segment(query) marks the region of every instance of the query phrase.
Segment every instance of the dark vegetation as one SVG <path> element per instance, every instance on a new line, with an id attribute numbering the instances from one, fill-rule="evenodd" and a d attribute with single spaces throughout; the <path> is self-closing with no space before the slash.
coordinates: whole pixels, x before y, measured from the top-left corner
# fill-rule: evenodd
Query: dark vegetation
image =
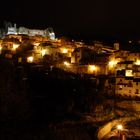
<path id="1" fill-rule="evenodd" d="M 15 65 L 11 60 L 0 58 L 0 80 L 0 99 L 1 105 L 0 114 L 0 121 L 2 125 L 0 126 L 2 139 L 32 139 L 38 139 L 42 140 L 47 139 L 66 139 L 70 140 L 77 139 L 75 140 L 93 139 L 95 136 L 96 128 L 91 124 L 81 123 L 81 118 L 83 113 L 87 113 L 94 112 L 96 105 L 101 104 L 104 99 L 99 93 L 102 86 L 96 87 L 96 81 L 86 76 L 76 75 L 78 74 L 67 73 L 61 70 L 55 68 L 51 69 L 46 67 L 37 67 L 39 66 L 25 64 L 20 66 Z"/>

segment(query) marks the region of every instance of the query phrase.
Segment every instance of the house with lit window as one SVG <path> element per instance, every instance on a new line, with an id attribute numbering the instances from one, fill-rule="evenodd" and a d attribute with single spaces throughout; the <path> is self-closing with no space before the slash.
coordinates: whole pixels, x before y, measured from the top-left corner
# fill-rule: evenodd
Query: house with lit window
<path id="1" fill-rule="evenodd" d="M 139 50 L 134 50 L 135 49 L 131 50 L 124 51 L 123 50 L 115 52 L 110 58 L 112 57 L 113 59 L 113 61 L 110 61 L 109 64 L 110 69 L 108 69 L 108 78 L 106 81 L 105 88 L 105 90 L 109 93 L 113 95 L 115 92 L 115 95 L 120 96 L 136 98 L 136 97 L 140 97 L 140 55 Z M 109 70 L 112 70 L 112 75 L 109 75 L 110 74 Z"/>
<path id="2" fill-rule="evenodd" d="M 40 60 L 44 58 L 48 58 L 49 61 L 49 59 L 53 60 L 57 60 L 59 57 L 59 50 L 57 46 L 52 44 L 51 42 L 43 42 L 38 45 L 35 45 L 34 48 L 34 54 L 36 59 L 40 59 Z"/>
<path id="3" fill-rule="evenodd" d="M 2 54 L 8 54 L 6 53 L 10 54 L 8 53 L 12 54 L 15 53 L 16 49 L 19 47 L 20 43 L 18 39 L 14 38 L 7 38 L 9 37 L 3 39 L 1 44 L 2 50 Z"/>
<path id="4" fill-rule="evenodd" d="M 116 80 L 116 85 L 115 94 L 118 95 L 124 96 L 127 97 L 133 97 L 131 98 L 136 97 L 140 97 L 140 77 L 138 80 L 136 77 L 136 79 L 132 77 L 117 77 Z"/>

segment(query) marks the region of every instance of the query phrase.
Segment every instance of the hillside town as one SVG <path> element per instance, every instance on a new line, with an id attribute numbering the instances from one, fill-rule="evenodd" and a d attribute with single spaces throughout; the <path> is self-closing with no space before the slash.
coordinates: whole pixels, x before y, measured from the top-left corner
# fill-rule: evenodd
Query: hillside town
<path id="1" fill-rule="evenodd" d="M 18 30 L 15 23 L 13 27 L 8 27 L 7 33 L 1 38 L 0 43 L 0 54 L 1 56 L 9 59 L 13 59 L 15 63 L 19 64 L 26 63 L 30 63 L 38 65 L 47 65 L 51 67 L 55 67 L 71 72 L 80 74 L 82 76 L 87 74 L 95 78 L 98 84 L 99 77 L 104 76 L 104 91 L 108 94 L 113 94 L 114 90 L 116 95 L 121 96 L 128 98 L 135 98 L 140 97 L 140 90 L 139 92 L 140 84 L 140 57 L 139 50 L 138 46 L 134 46 L 132 41 L 129 42 L 129 46 L 126 46 L 126 49 L 121 49 L 119 42 L 114 42 L 113 46 L 104 45 L 104 42 L 94 41 L 92 44 L 88 45 L 81 41 L 70 40 L 64 37 L 62 38 L 55 38 L 55 34 L 52 28 L 49 28 L 45 30 L 29 29 L 21 26 Z M 115 83 L 114 80 L 111 79 L 115 79 Z"/>
<path id="2" fill-rule="evenodd" d="M 26 102 L 35 102 L 33 107 L 36 111 L 32 113 L 36 118 L 39 114 L 44 120 L 51 114 L 51 119 L 56 116 L 60 117 L 63 113 L 64 106 L 68 108 L 66 112 L 77 114 L 88 123 L 93 124 L 95 128 L 97 127 L 96 123 L 99 122 L 96 138 L 101 139 L 108 139 L 113 136 L 118 136 L 118 131 L 122 131 L 122 126 L 115 127 L 122 121 L 129 124 L 135 121 L 139 121 L 140 116 L 139 112 L 140 110 L 139 106 L 140 92 L 140 41 L 130 41 L 123 47 L 120 42 L 107 43 L 98 41 L 92 41 L 91 43 L 87 43 L 82 40 L 79 41 L 65 37 L 56 38 L 55 33 L 51 27 L 44 30 L 21 27 L 17 28 L 15 23 L 13 27 L 10 23 L 7 26 L 6 30 L 1 31 L 0 47 L 1 81 L 1 87 L 2 113 L 5 115 L 1 115 L 4 119 L 8 116 L 13 115 L 10 107 L 14 104 L 23 107 L 23 115 L 24 113 L 24 109 L 30 108 Z M 126 136 L 131 138 L 135 131 L 137 136 L 140 137 L 139 128 L 134 128 L 136 123 L 129 125 L 129 130 L 133 130 L 133 134 L 129 132 L 123 131 L 125 135 L 122 134 L 124 140 Z M 50 113 L 53 110 L 54 110 L 54 114 Z M 53 128 L 55 132 L 57 128 Z M 58 105 L 53 102 L 58 102 Z M 19 111 L 17 111 L 18 116 Z"/>

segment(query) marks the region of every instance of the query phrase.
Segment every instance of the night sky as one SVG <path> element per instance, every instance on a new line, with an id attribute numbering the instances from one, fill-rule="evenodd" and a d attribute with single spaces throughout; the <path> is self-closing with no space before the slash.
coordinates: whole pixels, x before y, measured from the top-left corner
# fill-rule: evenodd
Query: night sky
<path id="1" fill-rule="evenodd" d="M 17 26 L 25 26 L 31 28 L 37 28 L 44 29 L 48 27 L 53 27 L 57 35 L 65 35 L 83 37 L 87 38 L 102 37 L 128 38 L 135 37 L 140 38 L 140 0 L 115 0 L 117 1 L 111 0 L 48 0 L 44 1 L 40 0 L 21 0 L 17 0 L 19 1 L 9 2 L 6 1 L 1 4 L 0 12 L 0 16 L 1 26 L 4 20 L 13 22 L 17 23 Z"/>

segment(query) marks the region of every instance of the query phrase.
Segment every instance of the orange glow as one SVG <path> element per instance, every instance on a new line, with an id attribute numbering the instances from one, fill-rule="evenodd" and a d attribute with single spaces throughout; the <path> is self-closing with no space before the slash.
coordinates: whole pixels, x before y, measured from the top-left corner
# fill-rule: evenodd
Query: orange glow
<path id="1" fill-rule="evenodd" d="M 29 63 L 32 63 L 34 58 L 31 56 L 30 55 L 27 59 L 28 64 Z"/>
<path id="2" fill-rule="evenodd" d="M 126 69 L 125 76 L 129 77 L 133 76 L 133 71 L 131 70 L 127 70 Z"/>
<path id="3" fill-rule="evenodd" d="M 43 57 L 46 53 L 46 50 L 42 50 L 41 53 Z"/>
<path id="4" fill-rule="evenodd" d="M 65 48 L 63 48 L 62 51 L 62 53 L 67 53 L 69 51 Z"/>
<path id="5" fill-rule="evenodd" d="M 89 64 L 88 69 L 90 72 L 98 70 L 96 69 L 98 68 L 94 65 L 90 65 Z"/>
<path id="6" fill-rule="evenodd" d="M 13 50 L 16 50 L 19 46 L 19 44 L 13 44 Z"/>
<path id="7" fill-rule="evenodd" d="M 109 67 L 113 68 L 118 62 L 115 60 L 113 60 L 109 62 Z"/>
<path id="8" fill-rule="evenodd" d="M 65 61 L 64 60 L 64 65 L 69 66 L 71 64 L 69 62 Z"/>
<path id="9" fill-rule="evenodd" d="M 135 65 L 140 65 L 140 60 L 137 60 L 135 63 Z"/>
<path id="10" fill-rule="evenodd" d="M 118 125 L 117 126 L 118 131 L 119 130 L 123 130 L 123 126 L 120 124 Z"/>

